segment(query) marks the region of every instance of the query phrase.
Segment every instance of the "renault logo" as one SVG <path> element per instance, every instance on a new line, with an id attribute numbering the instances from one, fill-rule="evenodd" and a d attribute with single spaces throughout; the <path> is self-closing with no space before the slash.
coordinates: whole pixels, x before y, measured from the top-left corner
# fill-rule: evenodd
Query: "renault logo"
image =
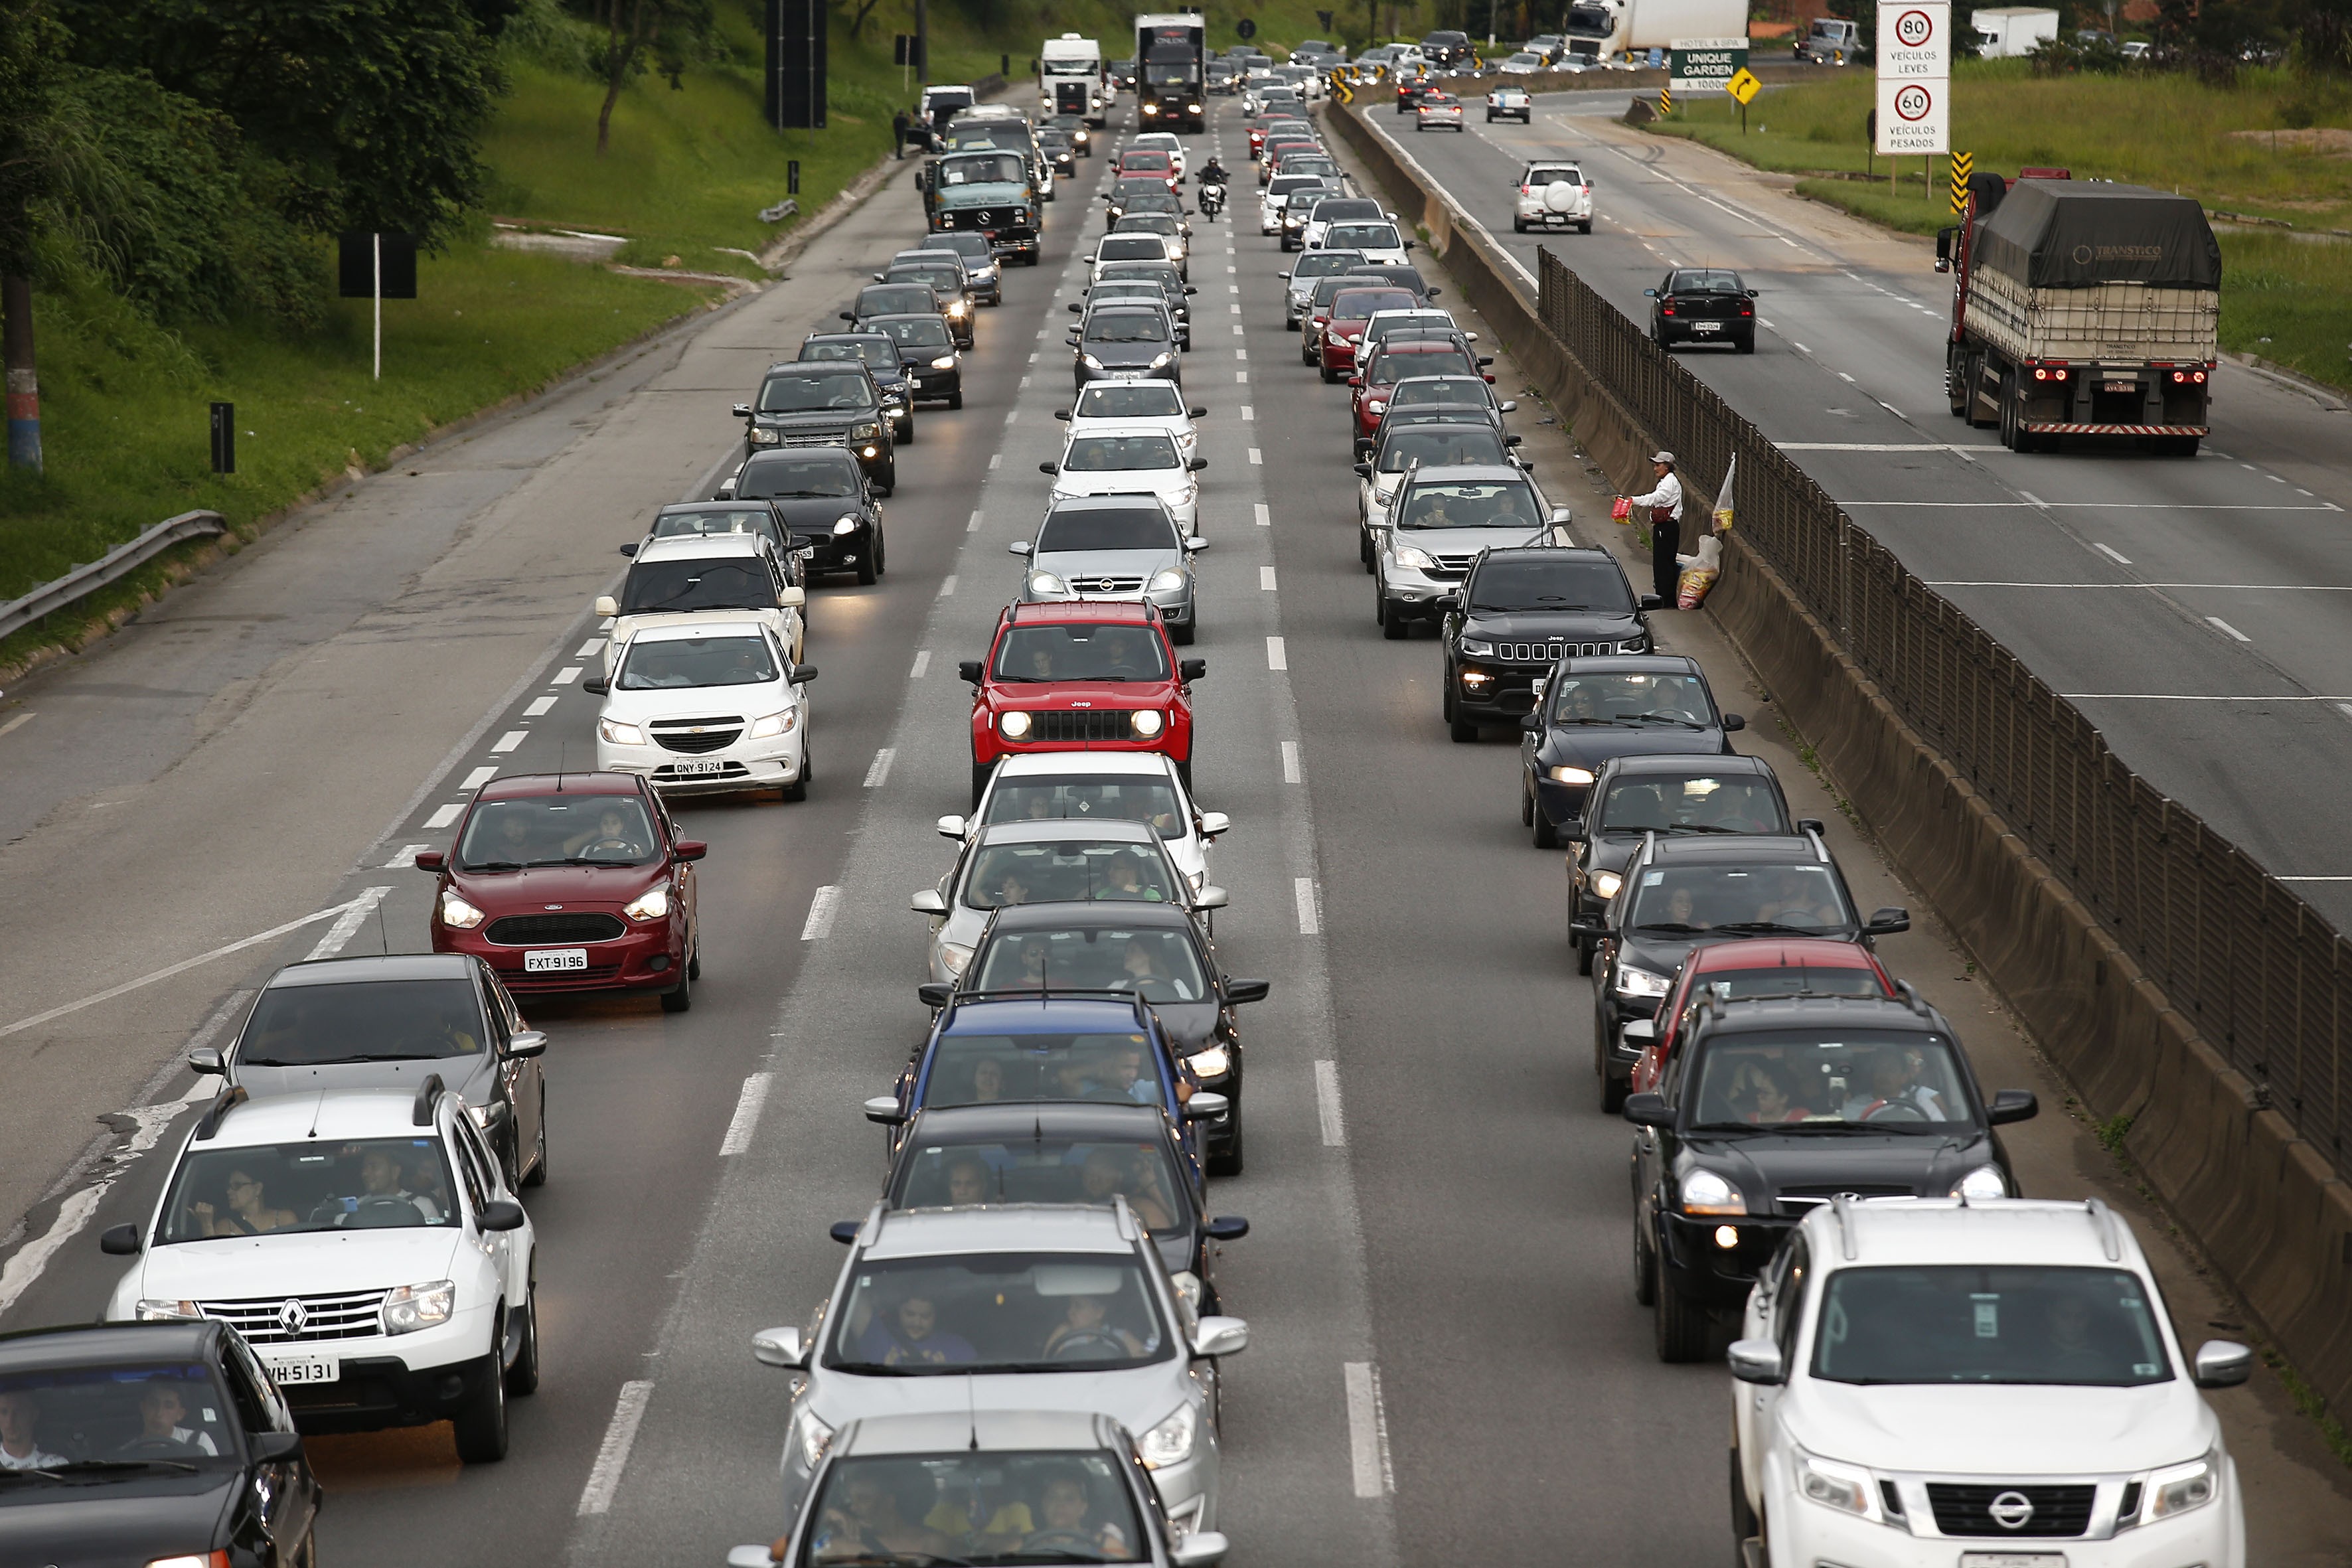
<path id="1" fill-rule="evenodd" d="M 2005 1530 L 2014 1531 L 2022 1529 L 2032 1518 L 2035 1510 L 2030 1499 L 2020 1491 L 2009 1490 L 1997 1495 L 1990 1504 L 1989 1510 L 1994 1521 Z"/>
<path id="2" fill-rule="evenodd" d="M 309 1315 L 307 1308 L 299 1299 L 289 1299 L 283 1303 L 276 1314 L 278 1324 L 288 1336 L 299 1336 L 307 1325 Z"/>

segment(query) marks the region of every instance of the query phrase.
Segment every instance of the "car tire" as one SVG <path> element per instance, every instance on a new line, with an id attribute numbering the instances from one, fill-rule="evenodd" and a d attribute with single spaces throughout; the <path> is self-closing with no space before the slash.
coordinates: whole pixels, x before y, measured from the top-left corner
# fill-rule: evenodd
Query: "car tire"
<path id="1" fill-rule="evenodd" d="M 894 442 L 898 445 L 913 444 L 916 438 L 914 422 L 911 415 L 904 423 L 903 431 L 894 431 Z"/>
<path id="2" fill-rule="evenodd" d="M 1532 791 L 1523 772 L 1522 779 L 1521 818 L 1522 826 L 1531 826 L 1535 808 L 1535 803 Z"/>
<path id="3" fill-rule="evenodd" d="M 1513 227 L 1515 233 L 1524 234 L 1527 230 L 1527 226 L 1524 220 L 1514 217 Z"/>
<path id="4" fill-rule="evenodd" d="M 1728 1448 L 1728 1481 L 1732 1529 L 1736 1545 L 1751 1538 L 1761 1538 L 1761 1522 L 1746 1495 L 1740 1450 L 1736 1440 Z"/>
<path id="5" fill-rule="evenodd" d="M 1331 367 L 1318 363 L 1318 371 L 1322 380 L 1328 384 L 1339 383 L 1341 379 L 1340 374 Z"/>
<path id="6" fill-rule="evenodd" d="M 963 395 L 960 389 L 949 395 L 946 400 L 948 407 L 951 410 L 961 410 L 963 405 Z"/>
<path id="7" fill-rule="evenodd" d="M 1374 554 L 1369 531 L 1360 523 L 1359 536 L 1360 562 L 1366 572 L 1370 574 L 1374 568 Z"/>
<path id="8" fill-rule="evenodd" d="M 1571 934 L 1570 938 L 1570 945 L 1577 957 L 1577 972 L 1580 975 L 1590 976 L 1592 973 L 1594 958 L 1594 948 L 1588 940 L 1579 935 Z"/>
<path id="9" fill-rule="evenodd" d="M 870 549 L 863 552 L 856 571 L 856 580 L 859 585 L 868 586 L 876 584 L 878 574 L 874 550 Z"/>
<path id="10" fill-rule="evenodd" d="M 875 574 L 877 578 L 887 574 L 887 538 L 881 528 L 877 524 L 873 536 L 873 563 Z"/>
<path id="11" fill-rule="evenodd" d="M 1223 1152 L 1209 1156 L 1205 1163 L 1206 1173 L 1211 1176 L 1224 1177 L 1237 1176 L 1243 1173 L 1244 1165 L 1244 1132 L 1242 1108 L 1236 1100 L 1230 1112 L 1231 1142 Z"/>
<path id="12" fill-rule="evenodd" d="M 971 792 L 971 803 L 974 809 L 978 806 L 984 793 L 992 770 L 991 766 L 974 763 L 972 767 Z"/>
<path id="13" fill-rule="evenodd" d="M 1176 771 L 1188 796 L 1192 795 L 1193 787 L 1192 765 L 1189 758 L 1175 763 Z"/>
<path id="14" fill-rule="evenodd" d="M 506 1384 L 499 1348 L 494 1347 L 487 1359 L 487 1373 L 481 1391 L 452 1417 L 456 1448 L 460 1460 L 468 1465 L 499 1462 L 506 1457 L 509 1444 Z"/>
<path id="15" fill-rule="evenodd" d="M 1751 355 L 1756 352 L 1756 340 L 1754 334 L 1750 333 L 1735 338 L 1734 342 L 1737 353 Z"/>
<path id="16" fill-rule="evenodd" d="M 681 969 L 679 979 L 676 986 L 659 993 L 661 1010 L 668 1014 L 680 1014 L 689 1011 L 692 1004 L 690 986 L 692 982 Z"/>
<path id="17" fill-rule="evenodd" d="M 1197 625 L 1193 622 L 1189 622 L 1170 628 L 1172 642 L 1177 646 L 1189 647 L 1194 644 L 1197 633 Z"/>
<path id="18" fill-rule="evenodd" d="M 540 1384 L 541 1373 L 534 1284 L 531 1294 L 524 1304 L 521 1334 L 514 1361 L 505 1373 L 506 1392 L 509 1397 L 526 1397 L 535 1393 Z"/>
<path id="19" fill-rule="evenodd" d="M 1648 1244 L 1646 1218 L 1637 1194 L 1632 1232 L 1632 1251 L 1635 1301 L 1639 1305 L 1647 1307 L 1655 1305 L 1656 1282 L 1654 1259 Z"/>
<path id="20" fill-rule="evenodd" d="M 535 1189 L 545 1185 L 549 1173 L 545 1095 L 543 1085 L 541 1091 L 533 1161 L 530 1170 L 523 1177 L 523 1186 Z"/>
<path id="21" fill-rule="evenodd" d="M 509 1192 L 520 1192 L 521 1185 L 521 1152 L 518 1145 L 519 1138 L 513 1128 L 513 1119 L 509 1115 L 508 1135 L 499 1141 L 494 1151 L 500 1179 Z"/>
<path id="22" fill-rule="evenodd" d="M 1667 1363 L 1690 1363 L 1704 1359 L 1711 1333 L 1709 1315 L 1677 1287 L 1659 1258 L 1654 1285 L 1656 1299 L 1654 1310 L 1657 1359 Z"/>
<path id="23" fill-rule="evenodd" d="M 1538 802 L 1534 805 L 1529 824 L 1533 846 L 1539 849 L 1554 849 L 1559 846 L 1557 829 Z"/>
<path id="24" fill-rule="evenodd" d="M 800 769 L 793 782 L 784 786 L 781 792 L 782 797 L 788 802 L 804 802 L 808 795 L 808 787 L 814 777 L 813 752 L 808 742 L 804 736 Z"/>
<path id="25" fill-rule="evenodd" d="M 1592 231 L 1592 220 L 1582 220 L 1577 225 L 1579 233 L 1582 235 L 1590 235 Z"/>
<path id="26" fill-rule="evenodd" d="M 687 972 L 689 980 L 699 981 L 702 975 L 702 966 L 699 960 L 698 937 L 691 950 L 690 948 Z"/>

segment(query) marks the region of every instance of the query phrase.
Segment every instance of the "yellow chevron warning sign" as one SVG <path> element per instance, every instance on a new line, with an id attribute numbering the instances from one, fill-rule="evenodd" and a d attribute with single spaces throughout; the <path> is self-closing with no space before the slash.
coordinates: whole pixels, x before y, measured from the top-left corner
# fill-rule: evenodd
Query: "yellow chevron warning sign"
<path id="1" fill-rule="evenodd" d="M 1969 153 L 1956 153 L 1949 156 L 1949 193 L 1950 209 L 1956 216 L 1965 211 L 1969 183 L 1972 172 L 1973 155 Z"/>
<path id="2" fill-rule="evenodd" d="M 1670 84 L 1661 84 L 1658 100 L 1659 110 L 1661 117 L 1670 115 L 1673 110 L 1672 89 Z"/>

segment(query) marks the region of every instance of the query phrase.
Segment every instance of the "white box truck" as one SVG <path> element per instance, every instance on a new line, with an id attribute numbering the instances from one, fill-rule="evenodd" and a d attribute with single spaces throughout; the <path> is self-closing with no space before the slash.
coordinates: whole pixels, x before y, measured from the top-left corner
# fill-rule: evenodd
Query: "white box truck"
<path id="1" fill-rule="evenodd" d="M 1565 30 L 1570 54 L 1593 65 L 1644 56 L 1650 48 L 1669 49 L 1676 38 L 1746 37 L 1748 16 L 1747 0 L 1576 0 L 1570 10 Z"/>
<path id="2" fill-rule="evenodd" d="M 1043 42 L 1039 57 L 1041 100 L 1045 115 L 1080 114 L 1088 127 L 1100 128 L 1106 124 L 1108 92 L 1105 85 L 1102 51 L 1098 42 L 1071 31 Z"/>
<path id="3" fill-rule="evenodd" d="M 2059 26 L 2059 14 L 2055 9 L 2027 7 L 1978 8 L 1971 18 L 1979 37 L 1979 53 L 1984 58 L 2011 58 L 2030 55 L 2041 43 L 2055 39 Z"/>

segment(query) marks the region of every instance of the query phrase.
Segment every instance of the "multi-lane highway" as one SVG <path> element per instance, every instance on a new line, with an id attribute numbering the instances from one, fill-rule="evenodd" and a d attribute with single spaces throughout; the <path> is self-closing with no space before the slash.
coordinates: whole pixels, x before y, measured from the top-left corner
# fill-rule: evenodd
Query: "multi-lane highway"
<path id="1" fill-rule="evenodd" d="M 1868 530 L 2091 717 L 2127 763 L 2342 924 L 2352 921 L 2352 854 L 2309 796 L 2312 780 L 2341 776 L 2352 758 L 2352 416 L 2341 401 L 2229 364 L 2216 381 L 2213 436 L 2194 462 L 2077 441 L 2060 454 L 2013 455 L 1947 413 L 1942 377 L 1950 291 L 1923 241 L 1894 237 L 1819 205 L 1707 148 L 1624 126 L 1625 92 L 1598 89 L 1538 97 L 1532 124 L 1484 123 L 1474 103 L 1464 134 L 1422 133 L 1383 106 L 1370 117 L 1524 264 L 1532 295 L 1538 247 L 1549 247 L 1620 310 L 1646 324 L 1652 289 L 1671 266 L 1733 267 L 1760 291 L 1759 351 L 1678 350 L 1685 363 L 1791 454 Z M 1591 236 L 1512 232 L 1512 195 L 1527 160 L 1557 155 L 1580 160 L 1594 184 L 1598 221 Z"/>
<path id="2" fill-rule="evenodd" d="M 1196 235 L 1188 401 L 1205 405 L 1197 792 L 1236 824 L 1219 848 L 1219 945 L 1230 971 L 1274 977 L 1272 1000 L 1249 1009 L 1249 1167 L 1214 1194 L 1255 1226 L 1223 1259 L 1224 1299 L 1253 1335 L 1225 1375 L 1225 1509 L 1235 1561 L 1417 1563 L 1461 1552 L 1663 1566 L 1727 1554 L 1722 1365 L 1661 1366 L 1630 1282 L 1625 1124 L 1598 1112 L 1588 996 L 1563 942 L 1561 860 L 1528 847 L 1508 742 L 1453 745 L 1439 721 L 1435 647 L 1381 638 L 1357 556 L 1343 389 L 1319 384 L 1280 325 L 1279 257 L 1243 203 Z M 579 765 L 592 748 L 597 595 L 656 503 L 704 493 L 739 448 L 726 410 L 920 226 L 902 181 L 814 246 L 786 282 L 353 489 L 88 656 L 12 694 L 0 879 L 43 894 L 0 909 L 0 1123 L 7 1212 L 28 1214 L 0 1279 L 0 1326 L 88 1320 L 120 1268 L 91 1238 L 148 1208 L 194 1106 L 178 1052 L 217 1035 L 274 965 L 318 952 L 424 948 L 430 879 L 404 868 L 486 777 Z M 751 1363 L 752 1331 L 807 1321 L 840 1264 L 826 1223 L 864 1214 L 881 1175 L 881 1136 L 857 1115 L 920 1037 L 924 922 L 906 909 L 948 854 L 930 824 L 968 803 L 962 658 L 979 658 L 1043 503 L 1069 388 L 1065 312 L 1097 225 L 1099 159 L 1063 188 L 1037 269 L 1007 269 L 1003 307 L 983 313 L 960 413 L 923 412 L 887 512 L 890 571 L 878 586 L 812 592 L 815 782 L 805 804 L 680 802 L 686 831 L 702 839 L 703 976 L 690 1014 L 634 1002 L 526 1001 L 547 1030 L 552 1177 L 528 1198 L 539 1236 L 543 1385 L 516 1408 L 509 1458 L 463 1468 L 444 1427 L 312 1442 L 328 1489 L 320 1561 L 698 1565 L 781 1528 L 775 1482 L 789 1378 Z M 1880 951 L 1954 1018 L 1987 1086 L 2035 1088 L 2050 1111 L 2009 1139 L 2028 1193 L 2104 1193 L 2159 1235 L 2030 1051 L 1926 920 Z M 2343 1475 L 2270 1377 L 2213 1396 L 2247 1485 L 2259 1562 L 2334 1563 L 2352 1527 Z M 1843 818 L 1705 618 L 1660 616 L 1662 643 L 1699 657 L 1804 816 L 1823 816 L 1863 907 L 1913 901 Z M 1607 535 L 1604 494 L 1559 430 L 1527 420 L 1525 450 L 1586 542 Z M 2235 1326 L 2208 1281 L 2168 1250 L 2158 1268 L 2186 1340 Z M 1222 104 L 1208 141 L 1244 169 L 1234 111 Z M 77 1162 L 100 1116 L 131 1108 L 92 1161 Z"/>

